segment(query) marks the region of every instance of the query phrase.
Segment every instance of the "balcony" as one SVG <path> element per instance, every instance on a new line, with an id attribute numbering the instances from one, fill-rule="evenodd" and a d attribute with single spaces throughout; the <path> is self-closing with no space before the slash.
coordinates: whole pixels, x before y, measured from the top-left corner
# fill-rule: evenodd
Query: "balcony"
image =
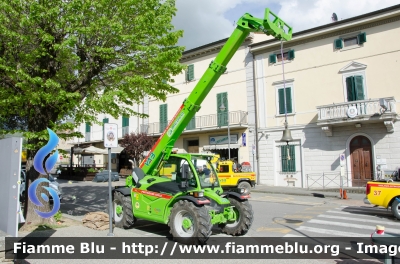
<path id="1" fill-rule="evenodd" d="M 364 100 L 340 103 L 328 105 L 320 106 L 317 107 L 318 115 L 318 119 L 317 123 L 328 136 L 332 136 L 331 126 L 350 125 L 348 124 L 356 123 L 360 125 L 364 123 L 376 123 L 383 122 L 387 128 L 388 132 L 393 132 L 394 127 L 393 124 L 397 117 L 396 110 L 396 101 L 394 97 L 386 97 L 383 98 Z"/>
<path id="2" fill-rule="evenodd" d="M 227 122 L 223 122 L 223 118 L 220 118 L 220 124 L 218 121 L 218 114 L 210 114 L 212 115 L 196 116 L 194 119 L 185 129 L 183 133 L 197 132 L 210 130 L 221 129 L 221 122 L 224 129 L 227 125 Z M 229 113 L 229 124 L 231 129 L 238 128 L 247 128 L 248 124 L 248 116 L 247 112 L 243 111 L 233 111 Z M 150 123 L 145 125 L 141 125 L 140 131 L 146 133 L 150 135 L 161 135 L 163 131 L 160 127 L 159 121 L 154 123 Z M 172 120 L 168 120 L 168 123 Z"/>

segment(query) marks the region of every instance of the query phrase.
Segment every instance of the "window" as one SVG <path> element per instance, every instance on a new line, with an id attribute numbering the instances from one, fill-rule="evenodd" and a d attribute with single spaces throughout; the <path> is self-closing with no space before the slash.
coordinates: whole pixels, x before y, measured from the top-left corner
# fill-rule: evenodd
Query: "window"
<path id="1" fill-rule="evenodd" d="M 192 63 L 190 66 L 189 64 L 186 72 L 186 81 L 190 81 L 194 80 L 194 66 Z"/>
<path id="2" fill-rule="evenodd" d="M 269 62 L 270 64 L 274 64 L 277 62 L 281 62 L 282 60 L 282 55 L 280 51 L 278 51 L 269 56 Z M 283 54 L 284 61 L 290 61 L 294 59 L 295 58 L 295 54 L 294 50 L 287 50 L 289 51 L 284 51 Z"/>
<path id="3" fill-rule="evenodd" d="M 91 131 L 91 126 L 89 122 L 87 122 L 85 127 L 85 131 L 86 133 L 90 133 Z"/>
<path id="4" fill-rule="evenodd" d="M 91 137 L 90 138 L 91 134 L 91 125 L 88 121 L 85 125 L 85 142 L 86 142 L 90 141 Z"/>
<path id="5" fill-rule="evenodd" d="M 281 147 L 280 145 L 281 151 L 281 171 L 284 172 L 296 172 L 296 167 L 295 150 L 295 146 L 293 145 L 282 145 Z"/>
<path id="6" fill-rule="evenodd" d="M 352 101 L 363 100 L 365 99 L 364 90 L 363 80 L 363 76 L 359 75 L 354 75 L 356 76 L 350 76 L 346 78 L 347 102 L 348 101 Z"/>
<path id="7" fill-rule="evenodd" d="M 229 112 L 228 101 L 227 93 L 225 92 L 223 93 L 221 93 L 217 94 L 217 125 L 220 126 L 227 126 L 228 124 L 228 116 Z M 222 105 L 225 107 L 225 110 L 223 111 L 220 109 Z"/>
<path id="8" fill-rule="evenodd" d="M 122 136 L 126 136 L 124 135 L 129 134 L 129 116 L 122 116 Z"/>
<path id="9" fill-rule="evenodd" d="M 334 40 L 334 45 L 335 49 L 342 49 L 358 47 L 366 42 L 366 33 L 364 32 L 362 33 L 355 33 L 343 36 L 339 38 Z"/>
<path id="10" fill-rule="evenodd" d="M 159 113 L 160 111 L 159 120 L 160 124 L 159 128 L 159 132 L 162 133 L 164 131 L 168 124 L 167 108 L 167 104 L 163 104 L 159 106 Z"/>
<path id="11" fill-rule="evenodd" d="M 122 116 L 122 127 L 129 127 L 129 117 L 127 116 Z"/>
<path id="12" fill-rule="evenodd" d="M 283 86 L 282 88 L 278 88 L 278 112 L 280 115 L 285 114 L 285 98 L 284 96 L 286 92 L 286 113 L 289 113 L 287 114 L 293 113 L 292 100 L 292 88 L 287 86 L 284 92 Z"/>
<path id="13" fill-rule="evenodd" d="M 347 102 L 361 100 L 365 100 L 368 96 L 368 92 L 366 78 L 366 71 L 367 65 L 360 63 L 356 61 L 352 61 L 352 62 L 348 64 L 339 70 L 339 74 L 342 74 L 342 81 L 344 102 Z"/>

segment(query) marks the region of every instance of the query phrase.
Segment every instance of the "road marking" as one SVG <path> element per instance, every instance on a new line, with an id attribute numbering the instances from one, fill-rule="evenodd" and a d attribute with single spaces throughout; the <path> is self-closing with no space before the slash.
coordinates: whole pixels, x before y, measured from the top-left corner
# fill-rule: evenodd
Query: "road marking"
<path id="1" fill-rule="evenodd" d="M 349 211 L 343 211 L 346 212 L 356 212 L 373 213 L 392 213 L 388 210 L 386 210 L 382 209 L 382 210 L 370 208 L 348 208 L 347 210 Z M 335 210 L 341 210 L 339 211 L 343 210 L 339 208 L 335 208 Z"/>
<path id="2" fill-rule="evenodd" d="M 300 226 L 300 227 L 295 230 L 298 231 L 303 231 L 317 233 L 334 236 L 345 237 L 370 237 L 370 234 L 364 234 L 348 232 L 343 232 L 335 230 L 331 230 L 327 229 L 317 228 L 302 226 Z"/>
<path id="3" fill-rule="evenodd" d="M 360 222 L 372 223 L 377 224 L 377 223 L 382 224 L 389 225 L 400 226 L 400 223 L 391 222 L 387 221 L 381 221 L 381 219 L 377 220 L 362 219 L 356 218 L 346 217 L 338 216 L 334 216 L 322 214 L 317 216 L 318 217 L 334 219 L 348 220 Z"/>
<path id="4" fill-rule="evenodd" d="M 376 217 L 374 216 L 369 214 L 369 212 L 363 211 L 356 211 L 352 212 L 342 211 L 338 211 L 328 210 L 327 213 L 338 214 L 354 215 L 360 215 L 364 217 Z M 380 214 L 385 215 L 392 216 L 392 214 L 388 212 L 389 213 L 383 212 Z M 360 212 L 362 212 L 365 214 L 360 214 Z"/>
<path id="5" fill-rule="evenodd" d="M 349 228 L 353 228 L 369 230 L 372 232 L 375 230 L 375 226 L 373 224 L 372 226 L 355 224 L 344 223 L 338 222 L 326 221 L 314 219 L 311 220 L 306 223 L 318 224 L 332 226 L 339 226 Z M 397 233 L 399 231 L 396 229 L 385 228 L 386 231 L 389 232 Z M 378 225 L 379 221 L 377 218 L 377 223 Z"/>

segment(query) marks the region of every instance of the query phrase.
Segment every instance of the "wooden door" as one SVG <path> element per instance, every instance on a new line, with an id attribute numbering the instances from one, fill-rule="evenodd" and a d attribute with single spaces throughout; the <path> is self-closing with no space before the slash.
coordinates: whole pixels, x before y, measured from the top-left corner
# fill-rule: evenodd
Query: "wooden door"
<path id="1" fill-rule="evenodd" d="M 366 182 L 372 179 L 373 172 L 372 167 L 372 161 L 371 144 L 368 138 L 361 136 L 356 136 L 350 143 L 351 163 L 352 169 L 351 167 L 352 173 L 352 186 L 365 186 Z"/>

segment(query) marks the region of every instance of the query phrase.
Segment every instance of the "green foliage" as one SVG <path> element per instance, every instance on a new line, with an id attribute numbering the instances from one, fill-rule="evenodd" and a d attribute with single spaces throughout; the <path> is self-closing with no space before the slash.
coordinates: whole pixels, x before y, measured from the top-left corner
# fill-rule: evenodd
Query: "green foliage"
<path id="1" fill-rule="evenodd" d="M 0 134 L 23 132 L 24 137 L 28 140 L 27 149 L 38 149 L 48 141 L 47 126 L 55 131 L 60 138 L 83 137 L 80 133 L 73 132 L 77 125 L 87 122 L 100 124 L 101 120 L 96 120 L 97 114 L 105 113 L 116 118 L 123 115 L 134 116 L 146 116 L 135 111 L 133 105 L 142 103 L 145 95 L 155 99 L 165 100 L 168 93 L 177 93 L 177 89 L 167 84 L 164 80 L 172 81 L 171 77 L 181 72 L 185 68 L 179 62 L 184 48 L 175 46 L 183 31 L 175 31 L 171 23 L 176 11 L 175 0 L 118 1 L 108 0 L 79 0 L 61 1 L 8 0 L 0 2 Z M 74 119 L 74 123 L 62 122 L 67 119 Z"/>
<path id="2" fill-rule="evenodd" d="M 54 218 L 57 222 L 61 220 L 62 216 L 62 212 L 59 210 L 54 216 Z"/>
<path id="3" fill-rule="evenodd" d="M 94 168 L 90 168 L 86 171 L 90 172 L 94 173 L 92 172 L 96 172 L 98 171 Z"/>

